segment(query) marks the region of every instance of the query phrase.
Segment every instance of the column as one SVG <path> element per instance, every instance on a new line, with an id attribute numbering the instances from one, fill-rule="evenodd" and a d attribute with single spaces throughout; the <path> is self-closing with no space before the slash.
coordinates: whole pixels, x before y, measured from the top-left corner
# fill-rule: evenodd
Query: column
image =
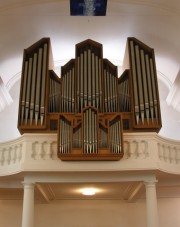
<path id="1" fill-rule="evenodd" d="M 24 188 L 24 192 L 23 205 L 22 222 L 22 227 L 34 227 L 34 183 L 29 183 L 23 182 Z"/>
<path id="2" fill-rule="evenodd" d="M 156 188 L 156 180 L 152 181 L 150 181 L 144 182 L 146 189 L 146 201 L 147 217 L 147 227 L 157 227 L 159 226 L 158 219 L 158 212 L 157 205 Z"/>

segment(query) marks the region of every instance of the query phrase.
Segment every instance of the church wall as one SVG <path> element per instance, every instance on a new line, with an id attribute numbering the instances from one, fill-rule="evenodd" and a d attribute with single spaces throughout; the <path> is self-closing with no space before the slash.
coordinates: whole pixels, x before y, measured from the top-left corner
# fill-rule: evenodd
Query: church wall
<path id="1" fill-rule="evenodd" d="M 145 200 L 139 200 L 135 203 L 127 203 L 122 201 L 116 200 L 98 200 L 94 201 L 90 200 L 62 200 L 58 202 L 53 202 L 49 204 L 45 204 L 35 203 L 35 223 L 34 227 L 55 227 L 59 226 L 64 227 L 121 227 L 119 226 L 128 227 L 146 227 L 146 204 Z M 180 217 L 179 213 L 180 207 L 180 198 L 172 198 L 170 199 L 158 199 L 158 203 L 160 224 L 159 226 L 168 227 L 180 227 Z M 0 201 L 0 226 L 5 227 L 11 227 L 9 226 L 17 227 L 21 226 L 22 208 L 22 201 Z"/>

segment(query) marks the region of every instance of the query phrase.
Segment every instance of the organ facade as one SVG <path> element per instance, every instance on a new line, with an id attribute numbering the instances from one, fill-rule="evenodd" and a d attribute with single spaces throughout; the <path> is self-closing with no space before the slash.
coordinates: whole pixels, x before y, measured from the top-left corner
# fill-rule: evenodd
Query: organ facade
<path id="1" fill-rule="evenodd" d="M 154 131 L 158 132 L 161 127 L 161 119 L 157 77 L 155 61 L 154 50 L 135 38 L 130 37 L 127 42 L 123 67 L 124 71 L 122 75 L 118 77 L 117 67 L 111 63 L 108 59 L 103 59 L 103 48 L 101 44 L 89 39 L 82 42 L 76 45 L 75 54 L 75 59 L 72 59 L 62 67 L 60 77 L 56 75 L 52 68 L 52 55 L 50 39 L 45 37 L 30 47 L 24 50 L 21 85 L 19 107 L 18 128 L 21 133 L 57 133 L 58 148 L 57 153 L 58 157 L 62 160 L 120 160 L 123 156 L 123 132 L 139 132 Z"/>

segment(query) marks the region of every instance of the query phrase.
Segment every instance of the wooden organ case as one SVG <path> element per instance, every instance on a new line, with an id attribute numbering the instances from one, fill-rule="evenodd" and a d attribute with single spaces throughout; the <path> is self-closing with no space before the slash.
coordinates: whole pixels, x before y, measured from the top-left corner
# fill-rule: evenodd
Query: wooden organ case
<path id="1" fill-rule="evenodd" d="M 88 39 L 76 45 L 76 50 L 75 59 L 72 59 L 61 68 L 61 77 L 58 77 L 52 69 L 52 58 L 50 40 L 49 38 L 44 38 L 39 41 L 24 51 L 19 105 L 18 128 L 21 133 L 57 133 L 57 155 L 62 160 L 120 160 L 123 156 L 123 132 L 144 131 L 159 131 L 161 127 L 161 118 L 154 50 L 144 44 L 135 38 L 128 38 L 123 66 L 125 70 L 122 75 L 118 78 L 117 67 L 108 60 L 103 58 L 103 53 L 102 44 L 96 42 Z"/>

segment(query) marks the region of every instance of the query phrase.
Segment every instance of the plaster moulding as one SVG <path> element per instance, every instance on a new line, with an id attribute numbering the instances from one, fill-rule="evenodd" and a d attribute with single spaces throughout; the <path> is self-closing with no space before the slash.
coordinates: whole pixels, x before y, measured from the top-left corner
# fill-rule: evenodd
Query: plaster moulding
<path id="1" fill-rule="evenodd" d="M 168 105 L 172 106 L 176 111 L 180 112 L 180 70 L 179 73 L 178 73 L 176 78 L 171 88 L 166 100 Z"/>
<path id="2" fill-rule="evenodd" d="M 13 101 L 9 92 L 7 88 L 4 84 L 2 79 L 0 76 L 0 112 L 8 105 L 10 105 Z"/>

